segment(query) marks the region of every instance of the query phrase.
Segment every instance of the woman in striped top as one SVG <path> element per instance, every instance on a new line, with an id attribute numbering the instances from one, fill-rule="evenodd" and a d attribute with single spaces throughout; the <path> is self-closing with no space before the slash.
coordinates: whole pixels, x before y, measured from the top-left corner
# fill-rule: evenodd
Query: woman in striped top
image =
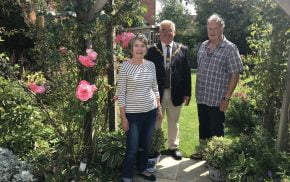
<path id="1" fill-rule="evenodd" d="M 120 108 L 120 112 L 122 128 L 126 133 L 127 136 L 125 157 L 123 163 L 123 167 L 122 178 L 124 182 L 131 182 L 133 175 L 133 167 L 138 151 L 138 156 L 136 166 L 141 176 L 150 181 L 155 181 L 156 179 L 154 175 L 146 172 L 149 154 L 149 148 L 151 144 L 153 132 L 155 127 L 156 117 L 162 117 L 158 88 L 157 84 L 155 67 L 153 63 L 144 59 L 147 49 L 148 41 L 145 35 L 141 34 L 138 34 L 131 40 L 130 45 L 132 57 L 128 61 L 124 62 L 121 68 L 117 88 L 118 104 Z"/>

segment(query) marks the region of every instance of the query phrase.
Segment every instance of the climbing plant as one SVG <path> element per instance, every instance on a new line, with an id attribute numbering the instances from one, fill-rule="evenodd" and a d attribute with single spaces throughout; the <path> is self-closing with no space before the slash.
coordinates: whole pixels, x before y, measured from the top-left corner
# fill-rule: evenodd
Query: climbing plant
<path id="1" fill-rule="evenodd" d="M 277 128 L 277 124 L 279 120 L 282 96 L 285 84 L 287 65 L 286 65 L 288 56 L 290 23 L 289 19 L 285 13 L 273 2 L 269 0 L 262 1 L 252 1 L 251 7 L 248 7 L 252 18 L 253 24 L 249 27 L 250 35 L 247 40 L 254 54 L 249 55 L 245 60 L 245 64 L 248 68 L 245 72 L 244 76 L 249 79 L 246 84 L 251 88 L 253 97 L 256 101 L 257 106 L 263 115 L 263 126 L 274 135 Z"/>

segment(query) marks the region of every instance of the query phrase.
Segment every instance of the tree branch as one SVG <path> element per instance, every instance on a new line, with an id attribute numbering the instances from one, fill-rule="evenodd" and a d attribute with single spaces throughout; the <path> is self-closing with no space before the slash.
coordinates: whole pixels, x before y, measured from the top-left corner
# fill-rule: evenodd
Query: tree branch
<path id="1" fill-rule="evenodd" d="M 87 13 L 88 18 L 88 22 L 91 22 L 94 18 L 95 13 L 99 12 L 104 6 L 108 1 L 109 0 L 99 0 L 95 1 L 92 5 L 89 6 L 88 11 L 88 15 Z"/>
<path id="2" fill-rule="evenodd" d="M 36 98 L 37 102 L 37 105 L 38 103 L 40 109 L 46 116 L 51 124 L 56 130 L 62 140 L 64 138 L 62 133 L 58 127 L 56 123 L 51 117 L 48 111 L 47 110 L 46 106 L 44 105 L 42 101 L 38 96 L 34 94 L 24 86 L 23 85 L 19 80 L 17 80 L 18 84 L 26 91 L 27 94 L 28 92 L 29 97 L 34 98 Z"/>

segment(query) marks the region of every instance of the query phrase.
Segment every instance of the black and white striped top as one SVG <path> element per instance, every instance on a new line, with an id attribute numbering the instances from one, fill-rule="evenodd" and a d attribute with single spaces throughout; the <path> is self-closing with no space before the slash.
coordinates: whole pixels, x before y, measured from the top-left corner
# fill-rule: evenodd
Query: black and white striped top
<path id="1" fill-rule="evenodd" d="M 152 62 L 145 60 L 143 64 L 137 65 L 129 63 L 128 61 L 123 63 L 120 72 L 117 87 L 118 105 L 121 107 L 125 107 L 125 113 L 138 113 L 147 112 L 157 107 L 157 102 L 156 98 L 160 97 L 159 95 L 156 77 L 155 65 Z"/>

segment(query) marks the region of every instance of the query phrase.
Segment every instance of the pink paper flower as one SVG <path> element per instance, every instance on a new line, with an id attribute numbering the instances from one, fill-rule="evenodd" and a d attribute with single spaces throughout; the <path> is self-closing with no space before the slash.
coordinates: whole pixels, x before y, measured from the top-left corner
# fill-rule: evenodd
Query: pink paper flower
<path id="1" fill-rule="evenodd" d="M 94 51 L 92 50 L 94 49 L 86 49 L 87 56 L 91 58 L 91 60 L 95 60 L 96 59 L 98 54 Z"/>
<path id="2" fill-rule="evenodd" d="M 86 49 L 87 56 L 79 55 L 79 58 L 78 59 L 81 64 L 86 67 L 92 67 L 96 65 L 96 64 L 97 63 L 92 60 L 96 60 L 98 54 L 94 51 L 92 50 L 94 49 Z"/>
<path id="3" fill-rule="evenodd" d="M 28 86 L 29 89 L 33 92 L 37 94 L 41 94 L 45 92 L 45 87 L 43 86 L 39 86 L 34 83 L 29 83 Z"/>
<path id="4" fill-rule="evenodd" d="M 117 44 L 121 44 L 122 35 L 121 37 L 121 35 L 117 35 L 115 39 L 115 41 Z"/>
<path id="5" fill-rule="evenodd" d="M 124 32 L 123 35 L 122 40 L 123 44 L 123 48 L 128 48 L 130 40 L 133 38 L 134 38 L 135 35 L 133 33 L 129 32 Z"/>
<path id="6" fill-rule="evenodd" d="M 87 67 L 91 67 L 95 66 L 96 63 L 93 61 L 92 60 L 89 56 L 84 56 L 80 55 L 78 59 L 79 59 L 79 61 L 83 66 Z"/>
<path id="7" fill-rule="evenodd" d="M 78 86 L 76 90 L 76 96 L 78 99 L 82 101 L 86 101 L 93 97 L 93 94 L 96 90 L 97 92 L 97 87 L 94 85 L 92 85 L 88 82 L 84 80 L 83 80 L 81 81 L 80 81 Z"/>
<path id="8" fill-rule="evenodd" d="M 115 39 L 115 41 L 117 44 L 121 44 L 122 48 L 127 48 L 129 47 L 129 43 L 131 39 L 135 37 L 135 34 L 134 34 L 130 32 L 124 32 L 120 35 L 117 35 Z"/>

